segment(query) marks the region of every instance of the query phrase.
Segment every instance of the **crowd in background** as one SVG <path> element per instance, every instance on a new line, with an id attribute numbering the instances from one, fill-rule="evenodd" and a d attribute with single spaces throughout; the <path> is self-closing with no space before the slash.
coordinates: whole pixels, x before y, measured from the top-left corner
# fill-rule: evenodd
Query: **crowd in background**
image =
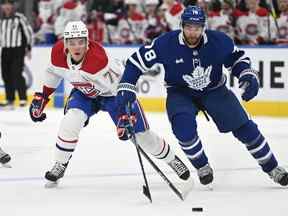
<path id="1" fill-rule="evenodd" d="M 236 44 L 254 45 L 261 44 L 288 44 L 288 0 L 188 0 L 184 1 L 170 0 L 34 0 L 32 22 L 35 35 L 35 44 L 51 44 L 62 38 L 62 33 L 65 25 L 68 21 L 75 20 L 81 20 L 85 22 L 89 30 L 90 38 L 101 43 L 114 44 L 131 44 L 148 43 L 156 37 L 165 32 L 180 28 L 180 16 L 185 6 L 189 4 L 196 4 L 205 9 L 208 15 L 207 28 L 223 31 L 235 40 Z"/>

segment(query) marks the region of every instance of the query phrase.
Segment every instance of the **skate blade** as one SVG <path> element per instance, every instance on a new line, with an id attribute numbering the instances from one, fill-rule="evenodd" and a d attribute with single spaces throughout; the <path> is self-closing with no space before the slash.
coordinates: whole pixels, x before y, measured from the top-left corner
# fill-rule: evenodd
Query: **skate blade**
<path id="1" fill-rule="evenodd" d="M 211 183 L 207 185 L 206 184 L 207 189 L 211 191 L 215 190 L 214 189 L 213 184 Z"/>
<path id="2" fill-rule="evenodd" d="M 1 167 L 6 168 L 12 168 L 12 166 L 11 165 L 7 163 L 3 164 L 1 162 Z"/>
<path id="3" fill-rule="evenodd" d="M 56 188 L 58 186 L 58 182 L 56 181 L 57 182 L 50 181 L 48 180 L 44 186 L 46 188 Z"/>
<path id="4" fill-rule="evenodd" d="M 195 186 L 193 178 L 190 176 L 186 181 L 185 179 L 185 183 L 180 185 L 179 188 L 181 190 L 182 194 L 183 200 L 185 200 L 194 187 Z"/>

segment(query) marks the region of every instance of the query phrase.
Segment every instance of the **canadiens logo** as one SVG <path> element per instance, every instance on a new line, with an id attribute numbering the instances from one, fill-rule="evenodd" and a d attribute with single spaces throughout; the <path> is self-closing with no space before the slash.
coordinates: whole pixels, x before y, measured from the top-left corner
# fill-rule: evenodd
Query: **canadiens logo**
<path id="1" fill-rule="evenodd" d="M 187 74 L 182 76 L 188 85 L 188 87 L 195 90 L 199 90 L 201 91 L 209 85 L 211 81 L 210 79 L 210 75 L 212 70 L 212 66 L 211 65 L 206 68 L 206 69 L 200 66 L 198 66 L 194 69 L 192 73 L 188 75 Z"/>
<path id="2" fill-rule="evenodd" d="M 94 85 L 92 83 L 86 82 L 88 83 L 80 82 L 71 82 L 71 83 L 74 87 L 75 88 L 79 90 L 88 97 L 93 98 L 97 97 L 101 92 L 100 90 L 96 89 Z"/>
<path id="3" fill-rule="evenodd" d="M 253 36 L 258 34 L 258 29 L 257 25 L 252 23 L 253 24 L 249 24 L 246 26 L 245 33 L 248 35 L 253 35 Z"/>

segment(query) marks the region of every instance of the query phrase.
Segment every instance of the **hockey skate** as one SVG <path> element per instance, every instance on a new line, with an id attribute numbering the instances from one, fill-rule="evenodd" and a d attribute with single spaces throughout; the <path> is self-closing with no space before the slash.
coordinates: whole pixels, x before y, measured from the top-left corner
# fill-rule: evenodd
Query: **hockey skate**
<path id="1" fill-rule="evenodd" d="M 209 164 L 206 165 L 197 170 L 197 173 L 201 184 L 206 185 L 207 185 L 210 190 L 214 189 L 212 187 L 213 175 L 213 171 Z"/>
<path id="2" fill-rule="evenodd" d="M 14 110 L 15 108 L 14 104 L 15 103 L 6 101 L 1 103 L 0 104 L 0 109 L 3 110 L 9 111 L 10 110 Z"/>
<path id="3" fill-rule="evenodd" d="M 168 164 L 175 172 L 178 176 L 180 178 L 183 180 L 187 180 L 190 176 L 190 172 L 185 164 L 176 156 L 175 157 L 171 162 L 168 163 Z"/>
<path id="4" fill-rule="evenodd" d="M 0 148 L 0 163 L 2 166 L 7 168 L 11 168 L 11 167 L 8 163 L 11 159 L 10 155 L 6 153 Z"/>
<path id="5" fill-rule="evenodd" d="M 282 186 L 287 186 L 288 184 L 288 173 L 283 167 L 278 166 L 272 170 L 267 174 L 271 177 L 270 178 L 274 180 L 274 182 L 278 183 L 279 184 Z"/>
<path id="6" fill-rule="evenodd" d="M 45 185 L 46 188 L 52 188 L 57 187 L 59 180 L 59 179 L 63 177 L 68 164 L 69 163 L 63 164 L 58 162 L 57 161 L 51 170 L 52 171 L 47 171 L 45 175 L 45 179 L 48 180 L 46 184 Z"/>

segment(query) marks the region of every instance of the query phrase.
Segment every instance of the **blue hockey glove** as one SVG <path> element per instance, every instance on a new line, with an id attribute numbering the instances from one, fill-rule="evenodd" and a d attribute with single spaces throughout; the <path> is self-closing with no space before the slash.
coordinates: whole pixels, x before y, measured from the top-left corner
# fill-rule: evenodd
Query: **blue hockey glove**
<path id="1" fill-rule="evenodd" d="M 124 141 L 129 139 L 133 136 L 132 135 L 134 132 L 133 126 L 135 125 L 136 121 L 136 117 L 133 113 L 131 116 L 129 116 L 126 114 L 119 116 L 117 126 L 117 134 L 119 139 Z"/>
<path id="2" fill-rule="evenodd" d="M 133 85 L 129 83 L 120 83 L 118 87 L 118 92 L 116 98 L 116 102 L 118 109 L 118 117 L 119 115 L 117 126 L 117 134 L 119 139 L 122 140 L 127 140 L 131 138 L 133 131 L 133 126 L 136 122 L 136 118 L 134 114 L 129 114 L 128 109 L 127 111 L 128 104 L 132 104 L 136 99 L 136 87 Z"/>
<path id="3" fill-rule="evenodd" d="M 240 73 L 239 80 L 239 88 L 243 89 L 243 92 L 241 96 L 244 101 L 248 101 L 252 99 L 258 94 L 259 88 L 259 83 L 258 72 L 252 69 L 246 69 Z"/>
<path id="4" fill-rule="evenodd" d="M 32 121 L 36 122 L 43 121 L 46 119 L 46 114 L 42 112 L 49 101 L 49 99 L 42 94 L 44 93 L 36 92 L 30 106 L 29 110 L 30 116 L 32 120 Z"/>
<path id="5" fill-rule="evenodd" d="M 126 105 L 127 107 L 128 103 L 132 104 L 136 99 L 136 87 L 133 85 L 129 83 L 120 83 L 117 90 L 118 90 L 117 96 L 116 98 L 116 102 L 118 109 L 118 116 L 120 116 L 126 114 L 127 114 L 126 109 Z"/>

